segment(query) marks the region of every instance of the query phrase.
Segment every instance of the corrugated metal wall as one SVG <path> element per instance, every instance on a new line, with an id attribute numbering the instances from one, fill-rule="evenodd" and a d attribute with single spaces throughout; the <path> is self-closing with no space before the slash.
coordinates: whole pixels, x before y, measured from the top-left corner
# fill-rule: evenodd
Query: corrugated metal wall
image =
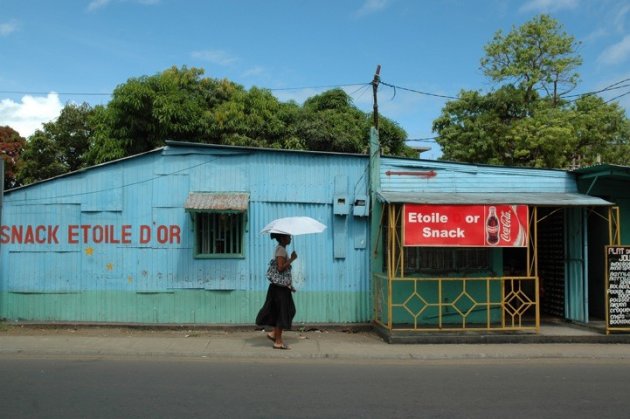
<path id="1" fill-rule="evenodd" d="M 503 167 L 390 158 L 381 158 L 380 177 L 382 190 L 390 192 L 439 193 L 566 193 L 577 193 L 578 189 L 575 174 L 560 170 Z M 584 253 L 587 227 L 583 207 L 565 208 L 568 215 L 566 226 L 558 226 L 560 233 L 566 233 L 566 237 L 560 236 L 559 253 L 550 253 L 545 250 L 558 249 L 543 239 L 555 236 L 551 228 L 544 231 L 546 224 L 539 224 L 539 273 L 547 283 L 547 308 L 549 313 L 582 322 L 588 321 L 588 282 L 586 270 L 587 262 Z M 560 309 L 557 310 L 555 302 L 560 303 Z M 560 282 L 556 282 L 554 278 L 559 278 Z M 558 261 L 557 254 L 562 258 Z"/>
<path id="2" fill-rule="evenodd" d="M 552 192 L 562 192 L 571 193 L 577 191 L 576 183 L 573 175 L 565 171 L 558 170 L 523 168 L 512 168 L 493 166 L 481 166 L 470 164 L 460 164 L 448 162 L 397 159 L 393 158 L 382 158 L 381 163 L 381 186 L 383 191 L 402 192 L 475 192 L 479 193 Z M 430 175 L 425 177 L 419 176 L 399 175 L 406 171 L 423 171 Z"/>
<path id="3" fill-rule="evenodd" d="M 350 205 L 348 214 L 332 214 L 337 182 L 346 182 L 344 196 L 350 204 L 356 196 L 367 194 L 367 156 L 263 150 L 182 144 L 125 159 L 5 193 L 3 220 L 0 317 L 17 320 L 152 323 L 251 323 L 264 299 L 268 283 L 264 275 L 276 243 L 258 232 L 270 221 L 283 216 L 306 215 L 318 219 L 329 227 L 323 234 L 294 237 L 293 248 L 299 253 L 300 290 L 294 295 L 298 309 L 297 322 L 366 322 L 371 318 L 368 266 L 368 216 L 354 216 Z M 195 259 L 192 218 L 183 207 L 189 192 L 248 192 L 250 196 L 245 238 L 245 257 L 230 259 Z M 41 225 L 56 229 L 50 243 L 42 232 L 43 244 L 10 235 L 12 226 L 32 229 Z"/>

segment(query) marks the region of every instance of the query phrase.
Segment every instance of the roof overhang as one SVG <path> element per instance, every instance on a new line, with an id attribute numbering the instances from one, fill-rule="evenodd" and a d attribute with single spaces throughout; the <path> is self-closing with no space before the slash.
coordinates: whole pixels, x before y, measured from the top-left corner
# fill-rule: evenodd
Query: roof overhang
<path id="1" fill-rule="evenodd" d="M 184 206 L 186 211 L 195 212 L 243 212 L 247 211 L 249 200 L 249 193 L 234 192 L 222 193 L 198 192 L 194 192 L 189 194 Z"/>
<path id="2" fill-rule="evenodd" d="M 623 180 L 625 181 L 630 180 L 630 166 L 623 166 L 606 164 L 602 164 L 589 167 L 573 170 L 578 176 L 578 180 L 596 178 Z"/>
<path id="3" fill-rule="evenodd" d="M 504 204 L 559 207 L 568 206 L 610 206 L 615 204 L 597 197 L 576 193 L 433 193 L 411 192 L 380 192 L 376 194 L 379 201 L 387 203 L 407 203 L 433 205 L 477 205 Z"/>

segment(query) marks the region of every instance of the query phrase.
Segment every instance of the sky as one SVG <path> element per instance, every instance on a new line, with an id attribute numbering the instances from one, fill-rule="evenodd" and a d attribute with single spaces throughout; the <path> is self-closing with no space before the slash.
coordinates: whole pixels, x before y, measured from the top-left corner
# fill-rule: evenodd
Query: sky
<path id="1" fill-rule="evenodd" d="M 381 65 L 378 98 L 378 113 L 396 122 L 408 133 L 409 145 L 432 148 L 421 157 L 432 159 L 441 155 L 431 126 L 450 97 L 456 97 L 461 90 L 478 90 L 486 93 L 496 87 L 479 69 L 485 47 L 499 29 L 505 33 L 542 13 L 550 14 L 580 43 L 577 51 L 584 63 L 577 69 L 582 79 L 573 94 L 593 92 L 630 78 L 630 0 L 237 0 L 0 0 L 0 126 L 8 125 L 27 138 L 44 123 L 54 120 L 66 103 L 106 105 L 114 88 L 132 78 L 155 75 L 173 66 L 204 68 L 204 76 L 233 81 L 248 89 L 254 86 L 269 89 L 282 101 L 293 100 L 301 104 L 307 98 L 336 87 L 344 88 L 359 108 L 369 113 L 373 106 L 371 83 L 377 66 Z M 630 80 L 602 94 L 603 99 L 617 101 L 630 113 Z"/>

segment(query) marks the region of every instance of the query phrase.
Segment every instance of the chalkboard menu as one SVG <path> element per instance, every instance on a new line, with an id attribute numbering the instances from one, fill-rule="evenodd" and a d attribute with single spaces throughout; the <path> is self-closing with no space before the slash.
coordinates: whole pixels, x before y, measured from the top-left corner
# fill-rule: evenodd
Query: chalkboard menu
<path id="1" fill-rule="evenodd" d="M 608 310 L 607 329 L 626 329 L 630 330 L 630 246 L 606 246 L 607 286 L 607 302 Z"/>

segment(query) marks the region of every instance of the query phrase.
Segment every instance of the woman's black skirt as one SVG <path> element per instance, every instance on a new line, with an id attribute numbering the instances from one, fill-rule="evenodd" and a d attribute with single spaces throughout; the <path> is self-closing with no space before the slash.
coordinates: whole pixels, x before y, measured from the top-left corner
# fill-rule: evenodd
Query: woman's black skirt
<path id="1" fill-rule="evenodd" d="M 257 326 L 264 326 L 279 327 L 285 330 L 290 330 L 292 326 L 292 322 L 296 312 L 291 290 L 286 287 L 270 284 L 268 290 L 265 302 L 258 314 L 256 320 Z"/>

